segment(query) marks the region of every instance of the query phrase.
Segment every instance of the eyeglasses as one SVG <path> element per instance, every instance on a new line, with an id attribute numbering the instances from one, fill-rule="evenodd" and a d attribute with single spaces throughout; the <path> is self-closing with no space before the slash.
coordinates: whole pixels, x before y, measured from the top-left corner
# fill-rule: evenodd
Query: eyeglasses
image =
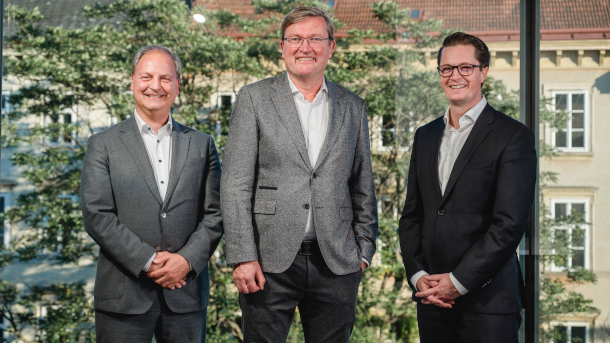
<path id="1" fill-rule="evenodd" d="M 454 69 L 457 68 L 460 75 L 463 76 L 467 76 L 472 75 L 475 67 L 478 67 L 482 69 L 481 65 L 466 64 L 462 64 L 458 66 L 455 66 L 445 65 L 437 67 L 440 76 L 444 77 L 448 77 L 452 76 L 453 72 Z"/>
<path id="2" fill-rule="evenodd" d="M 305 39 L 306 40 L 307 40 L 309 45 L 313 47 L 318 47 L 322 45 L 326 40 L 330 40 L 330 38 L 314 37 L 307 38 L 297 37 L 288 37 L 282 39 L 285 40 L 289 46 L 294 47 L 300 47 Z"/>

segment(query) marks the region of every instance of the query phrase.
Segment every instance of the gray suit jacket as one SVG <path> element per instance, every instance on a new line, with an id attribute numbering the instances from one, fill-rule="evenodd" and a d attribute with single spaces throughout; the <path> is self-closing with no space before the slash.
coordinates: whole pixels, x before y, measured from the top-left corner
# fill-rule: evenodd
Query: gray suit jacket
<path id="1" fill-rule="evenodd" d="M 358 271 L 363 257 L 371 261 L 376 249 L 375 240 L 377 232 L 377 209 L 371 163 L 367 115 L 365 101 L 337 84 L 327 82 L 330 101 L 328 133 L 316 165 L 311 165 L 293 96 L 286 73 L 278 77 L 266 79 L 243 87 L 239 93 L 231 117 L 229 134 L 223 159 L 224 173 L 221 183 L 221 206 L 225 225 L 227 261 L 232 264 L 258 260 L 264 272 L 277 273 L 285 271 L 292 263 L 303 239 L 309 208 L 313 207 L 313 217 L 319 245 L 327 265 L 338 276 Z"/>
<path id="2" fill-rule="evenodd" d="M 86 230 L 99 245 L 100 250 L 94 294 L 94 305 L 96 310 L 128 314 L 141 314 L 149 309 L 159 287 L 141 271 L 156 250 L 178 253 L 187 259 L 194 269 L 187 276 L 186 286 L 175 290 L 163 290 L 166 302 L 173 312 L 183 313 L 201 310 L 208 304 L 209 280 L 207 264 L 223 233 L 219 197 L 220 163 L 213 140 L 210 136 L 173 122 L 171 172 L 165 199 L 161 199 L 146 149 L 134 116 L 102 132 L 90 137 L 82 171 L 81 190 L 82 211 Z"/>

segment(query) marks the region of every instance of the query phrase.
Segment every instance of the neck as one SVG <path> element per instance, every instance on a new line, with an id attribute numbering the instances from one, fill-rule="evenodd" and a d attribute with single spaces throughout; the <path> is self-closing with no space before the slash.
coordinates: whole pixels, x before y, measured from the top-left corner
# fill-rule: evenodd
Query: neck
<path id="1" fill-rule="evenodd" d="M 324 80 L 323 74 L 319 76 L 308 78 L 301 77 L 293 75 L 288 72 L 288 75 L 297 88 L 303 95 L 305 99 L 309 101 L 313 101 L 316 95 L 320 89 Z"/>
<path id="2" fill-rule="evenodd" d="M 482 95 L 478 95 L 480 96 L 471 102 L 467 103 L 450 103 L 449 112 L 449 122 L 454 128 L 458 129 L 460 128 L 459 123 L 460 118 L 467 112 L 479 103 L 482 99 Z"/>
<path id="3" fill-rule="evenodd" d="M 162 127 L 167 124 L 170 116 L 169 112 L 164 113 L 162 112 L 153 112 L 141 109 L 142 108 L 136 108 L 137 113 L 144 122 L 148 125 L 158 134 L 158 130 Z"/>

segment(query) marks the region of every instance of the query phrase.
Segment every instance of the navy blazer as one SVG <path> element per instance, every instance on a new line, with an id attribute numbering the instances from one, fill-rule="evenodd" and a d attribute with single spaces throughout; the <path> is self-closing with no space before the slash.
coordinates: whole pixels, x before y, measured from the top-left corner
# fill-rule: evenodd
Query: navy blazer
<path id="1" fill-rule="evenodd" d="M 431 274 L 453 273 L 454 277 L 470 292 L 457 298 L 454 308 L 477 313 L 519 313 L 522 307 L 524 294 L 524 286 L 516 255 L 516 250 L 528 224 L 529 214 L 535 192 L 537 165 L 534 133 L 523 124 L 495 110 L 488 104 L 481 113 L 455 162 L 445 192 L 442 197 L 438 174 L 438 153 L 445 121 L 441 117 L 418 129 L 415 135 L 408 177 L 406 199 L 399 226 L 400 241 L 405 268 L 409 280 L 418 271 L 423 270 Z M 413 301 L 421 301 L 413 291 Z"/>

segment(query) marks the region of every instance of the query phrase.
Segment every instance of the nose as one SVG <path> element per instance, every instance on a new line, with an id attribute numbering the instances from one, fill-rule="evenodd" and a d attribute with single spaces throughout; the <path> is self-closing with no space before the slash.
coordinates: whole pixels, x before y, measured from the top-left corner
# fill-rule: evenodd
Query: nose
<path id="1" fill-rule="evenodd" d="M 463 77 L 459 72 L 457 68 L 454 68 L 453 71 L 452 75 L 450 77 L 451 80 L 459 80 L 463 79 Z"/>
<path id="2" fill-rule="evenodd" d="M 160 83 L 160 79 L 156 77 L 154 77 L 149 84 L 149 88 L 156 91 L 157 89 L 158 91 L 161 87 Z"/>
<path id="3" fill-rule="evenodd" d="M 304 39 L 299 49 L 301 51 L 306 53 L 312 50 L 311 45 L 310 47 L 308 39 Z"/>

